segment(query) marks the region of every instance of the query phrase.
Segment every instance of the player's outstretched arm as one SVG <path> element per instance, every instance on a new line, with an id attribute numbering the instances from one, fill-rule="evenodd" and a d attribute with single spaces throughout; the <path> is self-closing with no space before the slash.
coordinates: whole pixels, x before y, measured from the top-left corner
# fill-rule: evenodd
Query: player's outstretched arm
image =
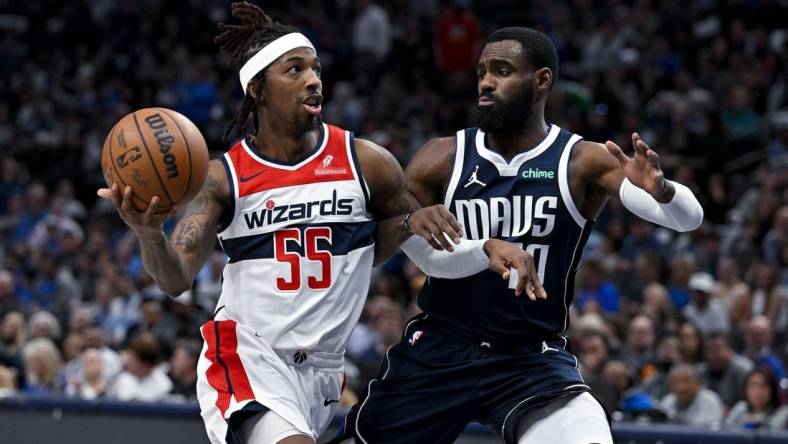
<path id="1" fill-rule="evenodd" d="M 148 208 L 141 213 L 132 206 L 133 190 L 128 186 L 123 190 L 115 183 L 111 189 L 103 188 L 98 191 L 98 195 L 103 198 L 111 199 L 123 221 L 130 227 L 139 240 L 143 265 L 164 292 L 176 296 L 191 288 L 193 280 L 202 265 L 214 247 L 217 222 L 225 207 L 225 202 L 229 201 L 229 188 L 224 167 L 220 161 L 216 160 L 210 162 L 208 175 L 199 193 L 183 210 L 183 216 L 177 224 L 170 240 L 166 238 L 162 226 L 164 221 L 175 213 L 176 207 L 166 213 L 156 214 L 160 200 L 158 196 L 153 197 Z"/>
<path id="2" fill-rule="evenodd" d="M 611 194 L 618 194 L 624 206 L 633 213 L 646 220 L 682 232 L 695 230 L 701 225 L 703 218 L 703 210 L 694 194 L 684 185 L 665 179 L 659 164 L 659 156 L 640 137 L 637 133 L 632 133 L 632 141 L 635 153 L 633 157 L 626 156 L 620 147 L 611 141 L 607 141 L 605 145 L 592 146 L 588 158 L 591 164 L 587 170 L 601 169 L 596 184 Z"/>
<path id="3" fill-rule="evenodd" d="M 415 234 L 425 239 L 433 248 L 453 250 L 452 241 L 459 243 L 461 228 L 452 214 L 440 205 L 422 208 L 407 188 L 404 174 L 399 164 L 390 152 L 367 140 L 357 139 L 355 144 L 362 172 L 370 189 L 369 209 L 378 221 L 375 236 L 375 265 L 382 263 L 398 250 L 401 243 Z"/>

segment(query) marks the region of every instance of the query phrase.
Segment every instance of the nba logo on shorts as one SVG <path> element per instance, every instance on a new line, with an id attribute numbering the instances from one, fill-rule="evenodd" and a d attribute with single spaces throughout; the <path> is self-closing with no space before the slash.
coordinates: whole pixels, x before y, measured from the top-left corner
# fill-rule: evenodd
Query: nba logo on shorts
<path id="1" fill-rule="evenodd" d="M 416 345 L 415 344 L 420 338 L 423 334 L 423 331 L 415 331 L 412 336 L 408 341 L 412 347 L 413 346 Z"/>

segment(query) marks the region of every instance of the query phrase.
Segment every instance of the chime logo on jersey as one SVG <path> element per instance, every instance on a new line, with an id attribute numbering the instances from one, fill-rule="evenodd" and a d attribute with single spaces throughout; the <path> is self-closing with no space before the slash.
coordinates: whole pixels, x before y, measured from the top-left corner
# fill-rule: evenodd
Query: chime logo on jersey
<path id="1" fill-rule="evenodd" d="M 536 237 L 545 237 L 553 231 L 555 224 L 555 212 L 548 211 L 558 209 L 558 198 L 554 196 L 541 196 L 536 199 L 532 196 L 514 196 L 506 197 L 481 198 L 466 200 L 455 200 L 455 213 L 459 223 L 466 229 L 466 234 L 469 239 L 478 239 L 494 237 L 521 237 L 530 231 L 530 235 Z"/>
<path id="2" fill-rule="evenodd" d="M 344 216 L 352 213 L 354 199 L 349 198 L 337 199 L 337 191 L 333 190 L 331 199 L 319 200 L 293 204 L 277 205 L 275 201 L 268 199 L 265 204 L 265 207 L 256 211 L 243 213 L 248 229 L 259 228 L 268 225 L 310 218 L 317 215 L 324 216 Z"/>

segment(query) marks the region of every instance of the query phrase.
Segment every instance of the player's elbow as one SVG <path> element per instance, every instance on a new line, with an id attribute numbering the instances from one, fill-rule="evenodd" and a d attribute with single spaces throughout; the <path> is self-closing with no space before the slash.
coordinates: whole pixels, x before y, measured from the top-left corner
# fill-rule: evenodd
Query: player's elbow
<path id="1" fill-rule="evenodd" d="M 698 204 L 694 209 L 684 221 L 677 227 L 677 231 L 682 232 L 686 232 L 693 231 L 697 229 L 701 226 L 703 222 L 704 214 L 702 207 Z"/>
<path id="2" fill-rule="evenodd" d="M 165 283 L 159 283 L 159 287 L 164 293 L 173 298 L 175 298 L 192 289 L 192 282 L 181 282 L 177 283 L 173 282 L 174 283 L 163 284 Z"/>

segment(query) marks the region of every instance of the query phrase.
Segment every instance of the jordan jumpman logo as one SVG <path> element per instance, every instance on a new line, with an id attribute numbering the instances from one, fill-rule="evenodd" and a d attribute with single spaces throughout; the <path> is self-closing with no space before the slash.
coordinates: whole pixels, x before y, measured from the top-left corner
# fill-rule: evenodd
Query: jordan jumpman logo
<path id="1" fill-rule="evenodd" d="M 475 169 L 471 175 L 468 182 L 464 185 L 464 189 L 473 184 L 477 184 L 482 186 L 483 187 L 487 186 L 486 185 L 486 184 L 480 181 L 477 177 L 477 175 L 479 167 L 480 166 L 476 165 Z"/>

